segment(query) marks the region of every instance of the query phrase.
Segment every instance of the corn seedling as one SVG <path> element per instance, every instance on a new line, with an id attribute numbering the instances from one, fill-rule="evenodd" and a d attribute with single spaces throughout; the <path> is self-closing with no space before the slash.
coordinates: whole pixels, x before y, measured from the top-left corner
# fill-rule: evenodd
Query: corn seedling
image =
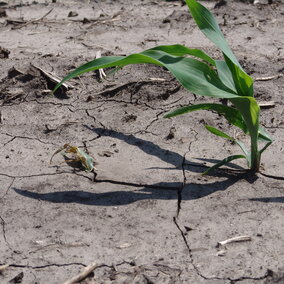
<path id="1" fill-rule="evenodd" d="M 97 169 L 94 166 L 94 159 L 89 155 L 82 150 L 77 147 L 69 145 L 70 144 L 64 144 L 64 146 L 57 150 L 52 156 L 50 162 L 51 164 L 53 158 L 56 154 L 61 153 L 66 161 L 72 163 L 77 163 L 79 162 L 85 170 L 86 171 L 90 172 Z"/>
<path id="2" fill-rule="evenodd" d="M 54 91 L 58 88 L 66 81 L 87 72 L 104 68 L 113 67 L 117 70 L 129 64 L 137 64 L 146 63 L 153 64 L 164 67 L 170 71 L 180 83 L 185 88 L 196 95 L 207 96 L 222 99 L 226 99 L 230 102 L 230 106 L 214 103 L 207 103 L 185 106 L 166 114 L 165 117 L 168 118 L 187 113 L 199 110 L 207 110 L 214 111 L 222 115 L 227 119 L 229 123 L 239 128 L 246 134 L 250 136 L 250 147 L 248 148 L 240 141 L 227 134 L 220 130 L 208 125 L 205 126 L 207 130 L 216 135 L 234 142 L 241 148 L 243 154 L 229 156 L 212 167 L 207 170 L 205 174 L 231 161 L 238 159 L 246 159 L 250 170 L 254 172 L 259 171 L 261 154 L 272 142 L 271 138 L 259 124 L 259 118 L 260 108 L 254 97 L 253 84 L 253 80 L 243 69 L 227 43 L 214 17 L 210 11 L 195 0 L 185 0 L 190 12 L 197 25 L 206 37 L 219 48 L 223 55 L 224 60 L 215 60 L 200 49 L 196 49 L 188 48 L 182 45 L 167 45 L 159 46 L 144 51 L 140 53 L 132 54 L 128 56 L 108 56 L 99 58 L 89 62 L 79 67 L 64 78 L 56 87 Z"/>

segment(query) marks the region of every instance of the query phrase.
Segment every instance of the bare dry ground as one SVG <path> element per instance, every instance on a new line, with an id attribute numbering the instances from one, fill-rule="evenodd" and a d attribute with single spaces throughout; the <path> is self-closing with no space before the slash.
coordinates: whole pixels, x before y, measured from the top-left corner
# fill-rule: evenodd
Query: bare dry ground
<path id="1" fill-rule="evenodd" d="M 168 120 L 162 118 L 165 113 L 179 106 L 212 100 L 194 96 L 182 89 L 166 70 L 154 66 L 138 65 L 125 68 L 101 83 L 96 73 L 90 73 L 69 82 L 75 87 L 54 96 L 48 91 L 55 85 L 45 72 L 62 77 L 79 65 L 94 58 L 99 50 L 104 55 L 124 55 L 158 45 L 179 43 L 204 49 L 217 58 L 221 55 L 198 30 L 186 7 L 175 1 L 150 0 L 86 1 L 25 1 L 0 1 L 0 104 L 0 160 L 0 283 L 64 283 L 95 262 L 97 266 L 82 283 L 242 283 L 283 283 L 284 248 L 283 244 L 284 226 L 284 193 L 283 180 L 260 175 L 254 176 L 223 170 L 204 177 L 199 174 L 213 162 L 239 151 L 236 146 L 208 134 L 203 124 L 211 124 L 234 134 L 234 129 L 216 114 L 203 111 Z M 262 103 L 274 101 L 274 105 L 262 108 L 261 123 L 274 136 L 274 144 L 263 154 L 262 171 L 268 175 L 283 176 L 283 142 L 284 30 L 284 5 L 275 2 L 270 5 L 253 5 L 247 2 L 230 1 L 215 8 L 216 2 L 204 2 L 216 16 L 231 46 L 247 72 L 255 79 L 256 98 Z M 49 163 L 52 154 L 66 143 L 87 149 L 97 159 L 97 177 L 64 163 L 60 155 L 55 156 L 53 163 Z M 238 236 L 248 236 L 250 240 L 219 246 L 218 242 Z M 235 168 L 246 165 L 238 163 Z"/>

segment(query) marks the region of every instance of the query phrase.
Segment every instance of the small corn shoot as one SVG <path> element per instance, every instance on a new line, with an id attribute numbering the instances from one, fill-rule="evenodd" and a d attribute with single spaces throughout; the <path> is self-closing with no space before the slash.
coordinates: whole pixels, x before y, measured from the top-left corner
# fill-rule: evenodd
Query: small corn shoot
<path id="1" fill-rule="evenodd" d="M 259 125 L 259 118 L 260 108 L 254 97 L 253 84 L 253 80 L 243 69 L 227 43 L 212 13 L 205 7 L 195 0 L 185 0 L 190 12 L 197 25 L 206 37 L 219 48 L 223 55 L 224 60 L 215 60 L 200 49 L 192 49 L 179 44 L 158 46 L 144 51 L 140 53 L 132 54 L 128 56 L 108 56 L 99 58 L 89 62 L 79 67 L 64 78 L 56 87 L 54 91 L 60 87 L 65 81 L 85 73 L 103 68 L 114 67 L 119 69 L 130 64 L 137 64 L 146 63 L 153 64 L 167 68 L 180 83 L 183 87 L 196 95 L 206 96 L 223 99 L 227 99 L 231 104 L 231 106 L 213 103 L 207 103 L 185 106 L 169 113 L 165 115 L 166 119 L 179 115 L 200 110 L 207 110 L 214 111 L 222 115 L 227 119 L 229 123 L 239 128 L 244 133 L 250 136 L 250 147 L 248 148 L 240 141 L 221 131 L 211 126 L 206 126 L 207 130 L 216 135 L 234 142 L 241 148 L 243 154 L 229 156 L 207 170 L 204 174 L 229 162 L 238 159 L 246 159 L 250 170 L 254 172 L 259 171 L 261 154 L 272 143 L 272 139 L 266 131 Z M 259 146 L 260 142 L 262 142 L 262 147 Z"/>

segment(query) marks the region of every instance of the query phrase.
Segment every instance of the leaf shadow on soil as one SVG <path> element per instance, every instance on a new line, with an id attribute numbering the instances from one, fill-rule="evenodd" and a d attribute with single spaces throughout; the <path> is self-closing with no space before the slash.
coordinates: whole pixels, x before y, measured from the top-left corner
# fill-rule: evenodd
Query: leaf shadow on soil
<path id="1" fill-rule="evenodd" d="M 249 201 L 255 201 L 267 203 L 284 203 L 284 197 L 282 196 L 283 197 L 279 196 L 281 197 L 268 197 L 254 198 L 250 198 Z"/>
<path id="2" fill-rule="evenodd" d="M 103 206 L 113 206 L 130 204 L 140 200 L 176 200 L 181 193 L 182 200 L 193 200 L 205 197 L 218 191 L 224 191 L 232 185 L 241 180 L 245 180 L 251 184 L 258 178 L 249 174 L 240 174 L 225 172 L 212 174 L 211 177 L 216 177 L 213 182 L 194 183 L 189 180 L 184 186 L 182 182 L 161 182 L 154 184 L 147 185 L 131 183 L 126 181 L 104 180 L 97 179 L 95 183 L 107 183 L 122 186 L 140 188 L 133 190 L 114 190 L 109 192 L 95 193 L 89 191 L 77 190 L 70 190 L 42 193 L 31 190 L 17 188 L 13 188 L 16 193 L 29 198 L 56 203 L 77 203 L 86 205 Z M 183 156 L 174 152 L 166 150 L 157 145 L 152 142 L 136 137 L 133 135 L 105 129 L 101 128 L 91 128 L 87 127 L 100 136 L 109 136 L 113 138 L 122 140 L 129 144 L 137 147 L 149 155 L 153 155 L 166 162 L 173 165 L 174 169 L 178 168 L 182 170 L 182 166 L 184 163 L 184 168 L 189 171 L 197 173 L 201 173 L 205 170 L 203 164 L 185 162 Z M 182 192 L 180 191 L 182 187 Z"/>
<path id="3" fill-rule="evenodd" d="M 177 200 L 178 196 L 178 186 L 176 190 L 173 190 L 173 183 L 164 183 L 161 185 L 159 183 L 148 186 L 146 186 L 137 190 L 114 190 L 107 192 L 97 193 L 86 191 L 80 189 L 76 190 L 68 190 L 49 192 L 42 193 L 33 191 L 32 189 L 11 188 L 18 194 L 28 198 L 55 203 L 74 203 L 86 205 L 101 206 L 117 206 L 130 204 L 142 200 Z M 228 179 L 224 181 L 203 184 L 193 183 L 189 183 L 185 185 L 182 191 L 182 201 L 193 200 L 205 197 L 218 191 L 223 191 L 242 178 L 235 178 L 233 179 Z M 107 180 L 99 181 L 100 182 L 108 182 Z M 165 189 L 168 185 L 170 189 Z M 181 183 L 175 183 L 179 186 Z M 115 183 L 119 185 L 119 182 Z M 37 186 L 37 191 L 39 190 Z M 157 187 L 161 186 L 161 188 Z"/>
<path id="4" fill-rule="evenodd" d="M 113 130 L 102 128 L 92 128 L 86 125 L 85 126 L 86 128 L 96 133 L 99 137 L 106 136 L 126 142 L 127 144 L 135 146 L 145 153 L 156 157 L 165 162 L 174 166 L 173 169 L 168 167 L 164 169 L 171 170 L 182 169 L 182 163 L 186 168 L 186 170 L 191 172 L 198 173 L 203 173 L 205 169 L 204 164 L 196 162 L 192 162 L 185 160 L 183 156 L 175 152 L 161 148 L 160 146 L 149 141 L 136 137 L 132 134 L 126 134 Z M 195 158 L 196 160 L 205 161 L 213 163 L 221 162 L 219 161 L 221 160 L 213 159 Z M 243 170 L 240 166 L 232 163 L 228 163 L 229 166 L 236 169 Z M 162 169 L 164 168 L 158 167 L 150 167 L 146 169 Z M 231 176 L 231 173 L 222 173 L 222 176 Z M 212 174 L 209 175 L 213 176 L 220 177 L 220 173 L 216 174 Z"/>

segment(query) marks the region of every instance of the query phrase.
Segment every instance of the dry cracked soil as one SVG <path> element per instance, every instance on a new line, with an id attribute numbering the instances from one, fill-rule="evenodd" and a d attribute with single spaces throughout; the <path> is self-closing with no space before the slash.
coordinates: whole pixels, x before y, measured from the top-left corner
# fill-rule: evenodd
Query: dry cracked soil
<path id="1" fill-rule="evenodd" d="M 284 21 L 284 4 L 279 2 L 254 5 L 247 1 L 202 1 L 204 5 L 211 9 L 236 55 L 244 68 L 255 80 L 255 96 L 261 104 L 261 123 L 274 138 L 274 142 L 263 155 L 261 169 L 263 174 L 251 175 L 240 170 L 247 165 L 241 163 L 231 164 L 231 170 L 223 169 L 206 176 L 200 174 L 213 163 L 239 151 L 236 145 L 213 136 L 204 130 L 204 124 L 216 126 L 234 135 L 240 135 L 223 118 L 214 113 L 202 111 L 170 119 L 162 118 L 165 113 L 180 106 L 215 100 L 208 98 L 196 97 L 180 87 L 177 81 L 165 70 L 156 66 L 136 65 L 126 67 L 102 81 L 98 73 L 92 72 L 70 81 L 70 86 L 53 95 L 49 92 L 54 86 L 54 76 L 62 78 L 77 66 L 94 58 L 98 55 L 123 55 L 160 45 L 178 43 L 197 48 L 202 48 L 217 59 L 222 55 L 201 33 L 181 1 L 146 0 L 88 1 L 59 0 L 20 1 L 0 1 L 0 144 L 0 283 L 40 284 L 45 283 L 74 283 L 70 279 L 85 271 L 86 277 L 79 283 L 154 283 L 241 284 L 284 283 L 284 210 L 283 159 Z M 72 163 L 65 163 L 61 155 L 56 155 L 50 165 L 51 155 L 66 143 L 85 149 L 96 158 L 97 177 Z M 220 241 L 243 236 L 246 240 L 220 245 Z"/>

